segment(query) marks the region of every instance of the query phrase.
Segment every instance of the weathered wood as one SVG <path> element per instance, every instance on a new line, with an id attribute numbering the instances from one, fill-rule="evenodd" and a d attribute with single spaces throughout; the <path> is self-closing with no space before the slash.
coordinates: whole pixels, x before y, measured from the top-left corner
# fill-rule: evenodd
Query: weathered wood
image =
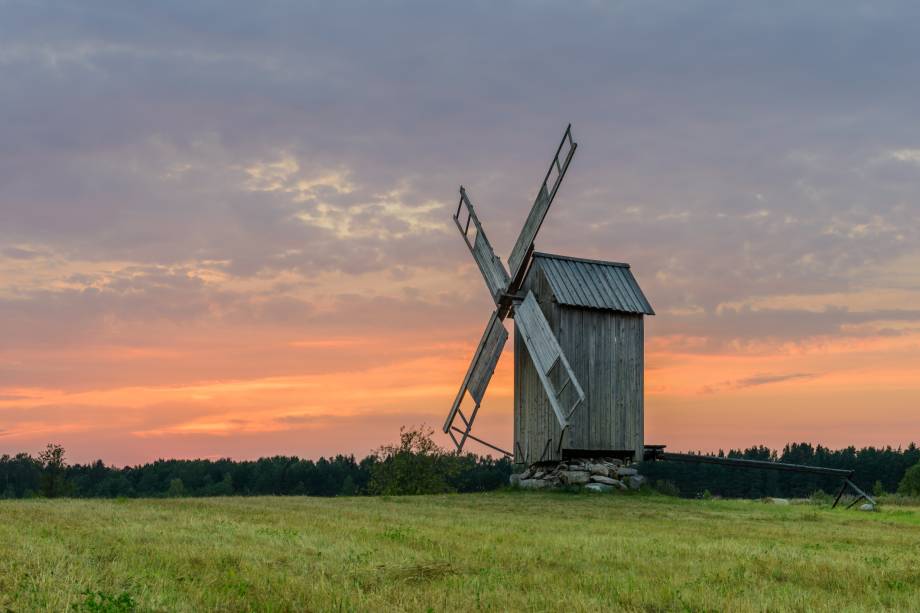
<path id="1" fill-rule="evenodd" d="M 516 461 L 559 460 L 564 450 L 607 452 L 618 457 L 644 458 L 644 315 L 655 314 L 626 264 L 534 253 L 534 241 L 558 191 L 577 148 L 568 125 L 509 257 L 507 271 L 489 242 L 465 189 L 460 187 L 460 198 L 453 218 L 479 268 L 497 308 L 492 315 L 443 428 L 453 437 L 453 429 L 462 434 L 458 449 L 465 443 L 508 335 L 501 322 L 509 315 L 515 317 L 514 448 Z M 467 392 L 476 404 L 468 417 L 459 411 Z M 465 430 L 453 427 L 457 415 L 462 419 Z"/>
<path id="2" fill-rule="evenodd" d="M 476 404 L 476 409 L 480 404 L 508 337 L 508 333 L 498 316 L 498 311 L 494 311 L 491 316 L 481 339 L 474 354 L 463 381 L 443 427 L 444 433 L 449 433 L 466 393 L 469 392 Z M 468 431 L 472 425 L 472 420 L 463 419 Z"/>
<path id="3" fill-rule="evenodd" d="M 498 303 L 503 293 L 507 290 L 510 279 L 500 260 L 494 253 L 488 241 L 484 232 L 479 232 L 476 237 L 472 253 L 491 293 L 494 301 Z"/>
<path id="4" fill-rule="evenodd" d="M 491 320 L 491 326 L 486 335 L 482 350 L 473 368 L 468 387 L 469 392 L 478 404 L 482 402 L 487 387 L 508 337 L 508 332 L 501 321 L 494 316 Z"/>
<path id="5" fill-rule="evenodd" d="M 525 299 L 515 307 L 515 321 L 530 356 L 535 365 L 537 374 L 546 393 L 551 407 L 563 429 L 568 425 L 568 421 L 574 411 L 584 400 L 584 393 L 578 380 L 538 304 L 532 291 L 528 291 Z M 550 380 L 550 373 L 556 367 L 562 368 L 577 396 L 573 404 L 564 407 L 559 401 L 562 386 Z"/>
<path id="6" fill-rule="evenodd" d="M 501 453 L 506 456 L 513 457 L 513 454 L 503 449 L 481 439 L 469 433 L 469 431 L 464 431 L 456 427 L 452 427 L 452 430 L 461 434 L 464 439 L 468 438 L 477 442 L 484 446 L 485 446 Z M 462 448 L 462 443 L 458 443 L 452 432 L 450 432 L 451 436 L 458 447 Z"/>
<path id="7" fill-rule="evenodd" d="M 585 400 L 569 420 L 569 427 L 565 433 L 563 449 L 632 453 L 642 459 L 644 438 L 644 323 L 641 315 L 557 304 L 553 299 L 551 287 L 536 259 L 521 289 L 533 293 L 550 329 L 583 389 Z M 534 462 L 542 451 L 547 439 L 558 441 L 562 432 L 539 376 L 537 364 L 546 360 L 534 360 L 518 329 L 515 334 L 515 461 Z M 554 448 L 546 459 L 561 460 Z"/>
<path id="8" fill-rule="evenodd" d="M 553 461 L 561 459 L 556 446 L 550 443 L 559 440 L 563 433 L 560 424 L 556 418 L 533 361 L 530 357 L 519 326 L 515 325 L 515 448 L 516 452 L 515 461 L 527 463 L 531 463 L 541 460 Z M 528 289 L 532 289 L 535 295 L 540 298 L 538 303 L 543 314 L 552 329 L 558 329 L 558 306 L 551 299 L 541 275 L 528 278 Z"/>
<path id="9" fill-rule="evenodd" d="M 657 453 L 655 457 L 660 460 L 693 463 L 702 463 L 745 468 L 755 468 L 789 472 L 807 473 L 840 477 L 848 480 L 855 472 L 850 469 L 843 469 L 760 460 L 741 458 L 723 457 L 698 454 L 691 454 L 667 452 L 662 451 Z"/>
<path id="10" fill-rule="evenodd" d="M 551 201 L 545 184 L 543 184 L 535 201 L 509 257 L 509 265 L 513 275 L 517 273 L 524 262 L 529 250 L 532 246 L 544 218 L 548 211 Z"/>
<path id="11" fill-rule="evenodd" d="M 464 188 L 460 187 L 460 201 L 457 212 L 453 218 L 478 266 L 494 301 L 498 303 L 501 296 L 507 291 L 510 280 L 509 275 L 488 240 L 486 235 Z M 469 239 L 470 223 L 472 221 L 476 235 L 473 240 Z M 462 210 L 464 206 L 468 215 L 465 223 L 461 223 Z"/>
<path id="12" fill-rule="evenodd" d="M 527 269 L 527 262 L 532 251 L 535 238 L 542 224 L 563 179 L 577 147 L 571 136 L 571 123 L 567 128 L 541 185 L 534 203 L 509 257 L 509 265 L 511 281 L 511 290 L 515 291 L 521 284 Z M 560 166 L 559 159 L 566 143 L 568 145 L 563 162 Z M 551 182 L 550 178 L 554 169 L 558 172 Z"/>

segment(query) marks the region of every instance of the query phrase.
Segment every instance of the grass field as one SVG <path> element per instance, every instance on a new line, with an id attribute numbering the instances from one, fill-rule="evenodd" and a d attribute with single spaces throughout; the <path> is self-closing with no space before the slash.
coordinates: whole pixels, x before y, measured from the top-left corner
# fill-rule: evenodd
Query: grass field
<path id="1" fill-rule="evenodd" d="M 0 610 L 120 610 L 135 602 L 137 610 L 187 611 L 514 610 L 642 611 L 733 610 L 920 610 L 920 509 L 899 507 L 868 513 L 801 505 L 781 506 L 745 501 L 691 501 L 652 496 L 579 495 L 559 493 L 507 492 L 491 494 L 393 498 L 253 498 L 0 501 Z"/>

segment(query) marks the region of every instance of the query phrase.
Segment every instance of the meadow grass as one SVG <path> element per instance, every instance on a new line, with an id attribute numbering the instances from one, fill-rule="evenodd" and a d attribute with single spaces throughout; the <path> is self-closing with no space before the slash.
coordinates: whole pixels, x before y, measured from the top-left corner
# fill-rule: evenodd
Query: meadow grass
<path id="1" fill-rule="evenodd" d="M 780 506 L 751 501 L 683 500 L 651 495 L 613 495 L 522 492 L 501 492 L 484 494 L 380 498 L 339 498 L 267 497 L 247 498 L 0 501 L 0 610 L 118 610 L 119 602 L 152 611 L 301 611 L 402 610 L 419 611 L 512 610 L 633 611 L 920 610 L 920 508 L 896 507 L 869 514 L 803 505 Z"/>

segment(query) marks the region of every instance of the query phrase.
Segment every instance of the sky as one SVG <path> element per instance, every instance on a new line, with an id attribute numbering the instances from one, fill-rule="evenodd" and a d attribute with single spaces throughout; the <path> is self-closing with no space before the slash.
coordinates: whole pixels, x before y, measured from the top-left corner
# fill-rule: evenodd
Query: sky
<path id="1" fill-rule="evenodd" d="M 429 424 L 439 431 L 492 307 L 489 294 L 450 217 L 463 183 L 498 254 L 505 262 L 567 123 L 571 122 L 578 150 L 535 246 L 542 251 L 628 263 L 657 313 L 646 325 L 646 441 L 678 450 L 711 450 L 806 441 L 833 446 L 904 445 L 920 437 L 920 5 L 906 2 L 448 2 L 0 2 L 0 453 L 37 452 L 48 442 L 63 443 L 71 460 L 132 464 L 159 458 L 362 455 L 396 438 L 401 425 Z M 508 343 L 477 420 L 476 434 L 510 449 L 512 433 L 512 344 Z"/>

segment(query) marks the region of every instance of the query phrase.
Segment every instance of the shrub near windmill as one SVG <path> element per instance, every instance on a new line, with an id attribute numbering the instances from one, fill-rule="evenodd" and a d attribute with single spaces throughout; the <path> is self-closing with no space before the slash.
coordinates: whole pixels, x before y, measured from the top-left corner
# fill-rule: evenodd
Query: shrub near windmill
<path id="1" fill-rule="evenodd" d="M 559 189 L 577 146 L 568 126 L 511 254 L 507 270 L 492 248 L 463 186 L 454 220 L 484 278 L 495 306 L 443 428 L 461 451 L 469 438 L 514 457 L 516 463 L 539 466 L 547 482 L 586 482 L 590 479 L 606 484 L 620 483 L 611 477 L 631 475 L 635 472 L 620 465 L 643 459 L 644 387 L 644 316 L 655 314 L 627 264 L 534 252 L 534 240 Z M 513 455 L 472 435 L 471 431 L 487 387 L 509 335 L 502 322 L 507 317 L 515 321 L 514 448 Z"/>

